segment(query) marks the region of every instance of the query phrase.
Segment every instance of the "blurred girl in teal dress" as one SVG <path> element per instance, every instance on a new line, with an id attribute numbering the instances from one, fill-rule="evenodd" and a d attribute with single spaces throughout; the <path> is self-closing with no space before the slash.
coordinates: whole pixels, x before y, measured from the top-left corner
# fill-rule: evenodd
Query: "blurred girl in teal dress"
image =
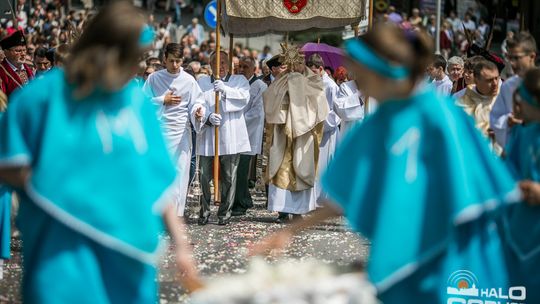
<path id="1" fill-rule="evenodd" d="M 3 268 L 4 260 L 10 259 L 10 251 L 11 229 L 10 217 L 11 205 L 11 190 L 7 186 L 0 184 L 0 273 L 0 280 L 3 276 Z M 6 105 L 7 98 L 4 93 L 0 93 L 0 120 L 4 113 Z"/>
<path id="2" fill-rule="evenodd" d="M 513 114 L 515 118 L 521 120 L 523 124 L 512 127 L 506 151 L 507 162 L 515 176 L 520 181 L 519 185 L 523 194 L 524 201 L 507 209 L 503 217 L 503 231 L 511 278 L 512 282 L 527 287 L 527 303 L 540 303 L 540 276 L 539 272 L 540 266 L 540 69 L 536 68 L 527 72 L 522 83 L 514 94 L 514 105 Z"/>
<path id="3" fill-rule="evenodd" d="M 385 303 L 447 303 L 452 291 L 465 287 L 462 281 L 452 279 L 460 270 L 475 274 L 475 288 L 508 288 L 508 279 L 506 266 L 496 223 L 500 210 L 510 203 L 518 200 L 519 194 L 516 183 L 503 163 L 490 152 L 489 144 L 475 128 L 473 120 L 450 100 L 437 95 L 423 80 L 425 70 L 433 53 L 432 41 L 425 33 L 406 31 L 390 25 L 377 25 L 361 38 L 346 41 L 345 45 L 349 56 L 349 70 L 354 73 L 359 90 L 379 101 L 378 110 L 352 129 L 338 147 L 333 160 L 323 174 L 322 185 L 333 201 L 304 220 L 296 223 L 262 242 L 255 252 L 285 245 L 292 234 L 315 223 L 343 213 L 352 228 L 372 241 L 366 272 L 370 280 L 377 287 L 378 297 Z"/>
<path id="4" fill-rule="evenodd" d="M 175 179 L 175 168 L 166 149 L 152 103 L 146 99 L 134 81 L 130 81 L 137 69 L 137 63 L 153 39 L 153 32 L 144 26 L 145 16 L 125 1 L 117 1 L 101 10 L 90 22 L 79 39 L 73 45 L 64 70 L 53 70 L 11 96 L 7 111 L 0 121 L 0 181 L 17 189 L 21 199 L 18 224 L 23 242 L 24 273 L 22 289 L 24 303 L 153 303 L 157 302 L 156 264 L 161 248 L 159 235 L 167 226 L 172 240 L 176 243 L 178 267 L 188 288 L 198 283 L 188 243 L 183 237 L 184 229 L 169 203 L 168 189 Z"/>

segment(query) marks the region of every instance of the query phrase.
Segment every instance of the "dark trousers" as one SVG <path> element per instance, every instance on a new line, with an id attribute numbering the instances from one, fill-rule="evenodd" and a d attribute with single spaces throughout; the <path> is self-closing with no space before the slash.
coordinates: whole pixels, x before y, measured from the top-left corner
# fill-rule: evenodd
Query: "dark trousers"
<path id="1" fill-rule="evenodd" d="M 257 178 L 257 168 L 259 160 L 258 161 L 259 156 L 258 155 L 254 155 L 252 156 L 251 157 L 251 161 L 249 171 L 249 184 L 248 184 L 250 188 L 254 188 L 256 184 Z"/>
<path id="2" fill-rule="evenodd" d="M 240 154 L 228 155 L 219 156 L 220 169 L 219 188 L 221 195 L 221 203 L 218 210 L 218 218 L 223 219 L 229 219 L 231 216 L 231 211 L 235 196 L 237 173 L 237 171 L 240 159 Z M 210 215 L 210 203 L 211 199 L 210 186 L 209 184 L 212 179 L 213 173 L 213 156 L 200 156 L 201 185 L 203 192 L 199 214 L 200 217 L 206 217 Z"/>
<path id="3" fill-rule="evenodd" d="M 197 135 L 195 131 L 194 132 L 194 128 L 192 125 L 191 130 L 192 148 L 192 152 L 190 166 L 189 182 L 193 181 L 194 174 L 196 169 L 196 147 L 197 143 L 196 138 L 197 140 Z"/>
<path id="4" fill-rule="evenodd" d="M 255 156 L 247 155 L 240 155 L 240 159 L 237 172 L 236 189 L 236 193 L 233 206 L 233 211 L 243 212 L 252 207 L 253 207 L 253 203 L 249 189 L 249 179 L 250 165 Z"/>

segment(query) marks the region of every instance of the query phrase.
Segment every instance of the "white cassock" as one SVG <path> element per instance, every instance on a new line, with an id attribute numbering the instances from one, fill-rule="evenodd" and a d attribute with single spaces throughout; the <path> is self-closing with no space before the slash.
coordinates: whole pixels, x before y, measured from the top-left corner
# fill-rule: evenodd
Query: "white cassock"
<path id="1" fill-rule="evenodd" d="M 219 113 L 222 117 L 221 125 L 219 127 L 219 155 L 229 155 L 250 152 L 251 148 L 248 132 L 244 115 L 244 110 L 249 102 L 250 85 L 246 78 L 242 75 L 231 75 L 230 78 L 222 79 L 226 86 L 226 92 L 221 94 L 219 106 Z M 206 106 L 205 116 L 200 123 L 195 124 L 198 134 L 198 155 L 207 156 L 214 156 L 214 149 L 215 127 L 204 124 L 210 114 L 215 112 L 215 94 L 211 76 L 207 76 L 199 79 L 198 83 L 203 92 L 203 96 Z"/>
<path id="2" fill-rule="evenodd" d="M 342 137 L 348 129 L 357 122 L 362 120 L 364 117 L 364 104 L 363 100 L 364 98 L 363 94 L 359 91 L 354 80 L 353 80 L 342 83 L 339 87 L 338 97 L 335 104 L 335 110 L 341 119 L 341 127 L 340 131 Z"/>
<path id="3" fill-rule="evenodd" d="M 336 111 L 336 103 L 338 99 L 339 87 L 325 72 L 322 78 L 325 88 L 325 92 L 330 111 L 324 123 L 324 130 L 322 140 L 320 146 L 317 175 L 320 177 L 333 157 L 339 136 L 339 127 L 341 119 Z M 326 194 L 322 192 L 322 188 L 318 177 L 315 186 L 317 207 L 321 207 L 323 202 L 329 197 Z"/>
<path id="4" fill-rule="evenodd" d="M 254 76 L 249 80 L 250 86 L 250 100 L 248 105 L 244 110 L 244 116 L 249 137 L 251 148 L 250 152 L 244 153 L 242 154 L 252 155 L 261 154 L 264 125 L 264 117 L 263 92 L 267 89 L 267 85 L 262 80 L 258 79 Z"/>
<path id="5" fill-rule="evenodd" d="M 508 135 L 508 119 L 512 112 L 513 100 L 513 95 L 517 88 L 522 82 L 522 78 L 516 75 L 508 79 L 502 83 L 500 91 L 493 105 L 490 115 L 490 127 L 494 130 L 496 142 L 502 147 L 505 147 Z"/>
<path id="6" fill-rule="evenodd" d="M 157 111 L 157 116 L 161 123 L 164 134 L 167 141 L 167 146 L 176 164 L 177 178 L 173 191 L 174 199 L 178 216 L 183 216 L 184 212 L 189 182 L 189 177 L 192 148 L 190 114 L 198 108 L 196 105 L 204 106 L 204 102 L 202 92 L 194 78 L 182 70 L 177 74 L 172 74 L 164 69 L 151 74 L 143 86 L 144 93 L 152 97 L 152 101 L 158 106 Z M 181 102 L 176 105 L 164 105 L 164 96 L 174 90 L 174 95 L 181 96 Z"/>

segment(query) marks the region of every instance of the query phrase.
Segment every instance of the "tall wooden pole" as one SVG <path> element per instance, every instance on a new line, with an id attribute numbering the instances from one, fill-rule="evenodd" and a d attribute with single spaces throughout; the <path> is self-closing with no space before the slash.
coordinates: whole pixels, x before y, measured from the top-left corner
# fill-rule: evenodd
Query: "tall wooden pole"
<path id="1" fill-rule="evenodd" d="M 233 55 L 234 47 L 233 42 L 234 44 L 234 38 L 232 33 L 229 33 L 229 39 L 230 37 L 229 46 L 229 56 L 228 60 L 229 66 L 229 72 L 232 74 L 237 74 L 237 71 L 234 70 L 233 61 Z"/>
<path id="2" fill-rule="evenodd" d="M 214 201 L 215 205 L 219 205 L 221 198 L 219 188 L 219 135 L 219 126 L 215 126 L 214 159 L 213 167 L 214 187 Z M 220 80 L 220 65 L 221 49 L 220 40 L 221 12 L 222 9 L 221 4 L 221 0 L 217 0 L 217 14 L 216 37 L 216 57 L 215 55 L 216 62 L 215 71 L 214 75 L 216 80 Z M 219 92 L 215 92 L 215 113 L 219 115 L 219 108 L 220 94 Z"/>
<path id="3" fill-rule="evenodd" d="M 374 14 L 373 5 L 373 0 L 369 0 L 369 15 L 368 26 L 368 30 L 371 30 L 373 25 L 373 12 Z"/>
<path id="4" fill-rule="evenodd" d="M 369 8 L 368 31 L 370 31 L 372 29 L 373 25 L 373 0 L 369 0 Z M 364 115 L 369 114 L 369 101 L 370 97 L 368 96 L 365 97 L 365 102 Z"/>
<path id="5" fill-rule="evenodd" d="M 437 0 L 436 5 L 437 12 L 436 15 L 436 20 L 435 47 L 436 51 L 435 52 L 436 54 L 440 54 L 440 43 L 441 19 L 442 9 L 441 4 L 441 0 Z"/>

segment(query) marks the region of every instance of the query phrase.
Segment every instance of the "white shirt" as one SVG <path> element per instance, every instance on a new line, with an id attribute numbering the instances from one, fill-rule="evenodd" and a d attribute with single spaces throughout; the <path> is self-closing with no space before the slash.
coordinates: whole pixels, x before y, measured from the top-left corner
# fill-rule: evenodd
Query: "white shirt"
<path id="1" fill-rule="evenodd" d="M 472 20 L 468 20 L 470 21 L 463 21 L 463 24 L 465 28 L 469 30 L 474 30 L 472 31 L 476 30 L 476 25 L 474 21 Z"/>
<path id="2" fill-rule="evenodd" d="M 251 82 L 249 94 L 250 94 L 250 98 L 248 106 L 244 110 L 244 116 L 251 146 L 251 151 L 245 154 L 253 155 L 261 154 L 263 132 L 264 130 L 264 115 L 263 92 L 267 89 L 267 85 L 262 80 L 258 79 L 253 75 L 249 82 Z"/>
<path id="3" fill-rule="evenodd" d="M 22 64 L 18 67 L 17 67 L 8 60 L 6 58 L 6 61 L 12 70 L 17 73 L 19 71 L 25 71 L 24 66 L 24 64 Z"/>
<path id="4" fill-rule="evenodd" d="M 452 82 L 446 74 L 442 80 L 438 80 L 434 79 L 432 83 L 435 87 L 436 91 L 441 95 L 446 96 L 450 96 L 452 90 L 453 84 Z"/>
<path id="5" fill-rule="evenodd" d="M 463 25 L 461 19 L 460 19 L 456 17 L 455 19 L 448 18 L 447 21 L 452 25 L 452 29 L 455 33 L 459 32 L 463 32 Z"/>
<path id="6" fill-rule="evenodd" d="M 180 137 L 186 130 L 190 130 L 189 121 L 190 113 L 195 111 L 199 107 L 204 106 L 204 102 L 201 89 L 193 77 L 181 69 L 179 74 L 171 74 L 165 69 L 153 73 L 149 76 L 143 87 L 143 91 L 152 98 L 152 101 L 158 106 L 157 111 L 157 118 L 161 121 L 165 134 L 169 137 Z M 172 91 L 176 95 L 181 97 L 181 103 L 173 105 L 165 105 L 164 102 L 165 95 Z"/>
<path id="7" fill-rule="evenodd" d="M 506 80 L 502 85 L 498 96 L 496 99 L 490 114 L 490 127 L 494 130 L 496 142 L 502 147 L 504 147 L 506 143 L 508 134 L 508 119 L 512 111 L 513 99 L 513 95 L 518 86 L 521 84 L 522 79 L 516 75 Z"/>
<path id="8" fill-rule="evenodd" d="M 225 94 L 220 94 L 219 113 L 222 117 L 221 125 L 219 127 L 219 155 L 229 155 L 250 152 L 251 148 L 244 115 L 244 108 L 248 105 L 250 96 L 249 94 L 250 88 L 249 83 L 245 77 L 241 75 L 233 75 L 225 82 L 226 88 Z M 202 90 L 206 106 L 205 116 L 201 123 L 194 124 L 196 132 L 200 133 L 198 154 L 204 156 L 214 156 L 214 149 L 215 127 L 203 123 L 208 120 L 208 116 L 215 111 L 215 94 L 213 84 L 210 76 L 206 76 L 199 79 L 198 83 Z"/>

